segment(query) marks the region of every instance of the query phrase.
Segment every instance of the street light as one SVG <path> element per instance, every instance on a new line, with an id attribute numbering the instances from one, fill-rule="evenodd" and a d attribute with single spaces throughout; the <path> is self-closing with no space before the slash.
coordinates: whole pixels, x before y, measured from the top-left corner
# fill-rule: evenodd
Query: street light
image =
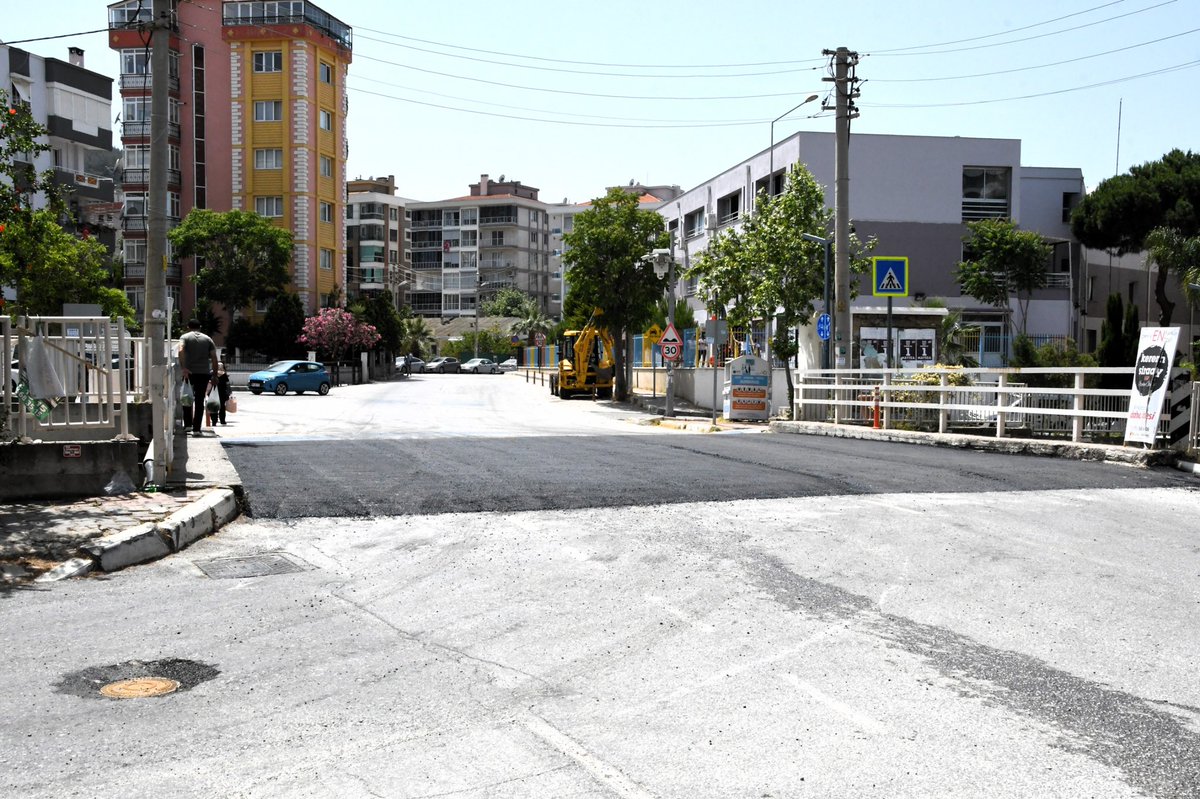
<path id="1" fill-rule="evenodd" d="M 831 325 L 830 338 L 822 341 L 822 369 L 827 370 L 831 368 L 830 349 L 830 342 L 833 338 L 832 325 L 834 316 L 830 313 L 831 309 L 830 287 L 831 279 L 831 256 L 832 240 L 809 233 L 801 233 L 802 239 L 821 244 L 823 248 L 824 264 L 824 288 L 823 292 L 824 312 L 830 316 Z"/>
<path id="2" fill-rule="evenodd" d="M 774 196 L 773 175 L 774 177 L 773 160 L 775 139 L 774 138 L 774 124 L 804 105 L 819 98 L 817 94 L 812 94 L 795 106 L 782 114 L 771 121 L 770 126 L 769 171 L 767 181 L 767 190 L 769 196 Z"/>
<path id="3" fill-rule="evenodd" d="M 674 267 L 675 261 L 672 249 L 659 248 L 653 250 L 650 254 L 643 256 L 643 260 L 653 263 L 656 276 L 661 277 L 666 276 L 668 283 L 668 323 L 669 329 L 674 329 L 675 313 L 675 294 Z M 667 381 L 664 416 L 668 418 L 673 417 L 673 401 L 674 387 L 673 382 L 674 360 L 667 360 Z"/>

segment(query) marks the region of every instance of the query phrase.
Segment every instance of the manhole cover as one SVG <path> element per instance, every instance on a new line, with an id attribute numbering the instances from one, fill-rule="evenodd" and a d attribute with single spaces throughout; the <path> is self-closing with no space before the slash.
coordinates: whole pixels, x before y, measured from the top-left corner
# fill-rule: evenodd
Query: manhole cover
<path id="1" fill-rule="evenodd" d="M 196 564 L 208 577 L 216 579 L 257 577 L 298 572 L 303 571 L 308 567 L 306 563 L 283 553 L 264 553 L 264 554 L 242 557 L 222 558 L 196 562 Z"/>
<path id="2" fill-rule="evenodd" d="M 109 698 L 124 699 L 153 697 L 172 693 L 180 687 L 180 683 L 174 680 L 157 677 L 148 677 L 123 680 L 107 684 L 100 688 L 100 693 Z"/>
<path id="3" fill-rule="evenodd" d="M 64 675 L 55 687 L 59 692 L 92 699 L 124 699 L 160 696 L 190 689 L 217 676 L 221 672 L 212 665 L 198 661 L 174 658 L 149 661 L 131 661 L 87 668 Z"/>

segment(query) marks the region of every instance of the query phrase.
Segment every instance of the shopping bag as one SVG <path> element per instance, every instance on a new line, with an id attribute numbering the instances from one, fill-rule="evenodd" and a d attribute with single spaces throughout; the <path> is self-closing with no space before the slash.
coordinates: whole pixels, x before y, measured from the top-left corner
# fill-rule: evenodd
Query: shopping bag
<path id="1" fill-rule="evenodd" d="M 192 407 L 194 400 L 194 394 L 190 382 L 184 381 L 181 385 L 178 400 L 180 405 L 185 408 Z"/>
<path id="2" fill-rule="evenodd" d="M 237 405 L 236 396 L 231 395 L 226 402 L 225 408 L 228 413 L 237 413 Z"/>

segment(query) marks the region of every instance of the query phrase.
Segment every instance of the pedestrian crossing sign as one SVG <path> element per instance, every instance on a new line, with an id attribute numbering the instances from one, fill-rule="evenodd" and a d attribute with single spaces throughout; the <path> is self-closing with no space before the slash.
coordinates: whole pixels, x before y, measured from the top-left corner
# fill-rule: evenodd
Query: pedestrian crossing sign
<path id="1" fill-rule="evenodd" d="M 873 273 L 873 296 L 888 297 L 908 297 L 908 257 L 872 257 Z"/>

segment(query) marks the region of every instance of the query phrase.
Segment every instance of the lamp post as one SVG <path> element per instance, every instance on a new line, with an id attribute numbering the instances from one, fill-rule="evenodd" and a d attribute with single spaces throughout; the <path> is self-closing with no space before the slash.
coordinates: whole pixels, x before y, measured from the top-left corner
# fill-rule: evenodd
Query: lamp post
<path id="1" fill-rule="evenodd" d="M 774 162 L 773 158 L 775 141 L 773 132 L 775 123 L 779 121 L 802 106 L 819 98 L 817 94 L 812 94 L 798 104 L 771 121 L 770 126 L 769 171 L 767 181 L 767 190 L 769 196 L 774 196 L 774 171 L 773 166 Z"/>
<path id="2" fill-rule="evenodd" d="M 831 239 L 807 233 L 801 233 L 802 239 L 821 244 L 823 248 L 824 274 L 823 293 L 824 313 L 829 315 L 831 324 L 830 338 L 822 342 L 822 371 L 831 369 L 830 348 L 830 342 L 833 338 L 833 315 L 831 311 L 831 298 L 830 294 L 831 274 L 831 249 L 833 243 Z"/>
<path id="3" fill-rule="evenodd" d="M 675 291 L 674 268 L 675 260 L 671 249 L 660 248 L 654 250 L 642 259 L 653 263 L 656 276 L 661 277 L 666 276 L 668 284 L 668 321 L 669 329 L 674 329 L 675 313 Z M 674 387 L 673 382 L 674 360 L 667 360 L 667 383 L 665 395 L 665 403 L 664 416 L 668 418 L 673 417 L 673 405 Z"/>

